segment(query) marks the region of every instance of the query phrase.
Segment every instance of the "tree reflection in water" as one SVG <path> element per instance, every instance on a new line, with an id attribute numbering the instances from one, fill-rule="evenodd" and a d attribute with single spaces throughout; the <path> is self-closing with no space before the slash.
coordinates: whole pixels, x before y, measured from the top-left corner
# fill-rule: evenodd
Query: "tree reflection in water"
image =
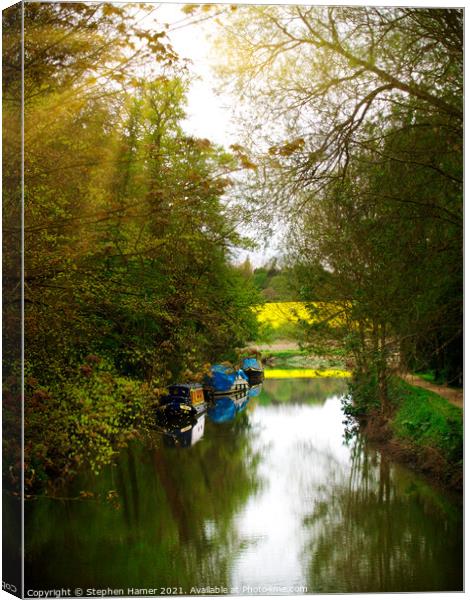
<path id="1" fill-rule="evenodd" d="M 251 438 L 254 434 L 246 414 L 242 412 L 234 421 L 220 425 L 205 424 L 211 434 L 191 448 L 167 448 L 162 446 L 150 450 L 137 443 L 122 453 L 116 465 L 98 478 L 85 477 L 67 493 L 72 496 L 80 490 L 92 490 L 98 500 L 64 501 L 43 498 L 27 506 L 27 585 L 43 589 L 49 586 L 135 587 L 181 586 L 187 590 L 194 585 L 229 585 L 230 566 L 234 555 L 249 542 L 240 537 L 234 524 L 234 516 L 248 499 L 260 489 L 261 484 L 257 476 L 258 455 L 251 450 Z"/>
<path id="2" fill-rule="evenodd" d="M 317 378 L 301 380 L 295 379 L 282 379 L 265 381 L 260 395 L 259 402 L 262 405 L 274 405 L 286 403 L 293 404 L 322 404 L 329 398 L 336 396 L 341 396 L 347 392 L 347 383 L 345 379 L 325 378 Z"/>
<path id="3" fill-rule="evenodd" d="M 309 540 L 303 549 L 309 589 L 321 592 L 356 592 L 456 590 L 462 589 L 462 549 L 461 518 L 458 506 L 443 500 L 441 495 L 415 477 L 408 471 L 390 463 L 385 456 L 367 446 L 363 437 L 358 436 L 352 441 L 350 467 L 336 463 L 330 468 L 343 470 L 343 477 L 334 477 L 335 484 L 332 488 L 319 487 L 313 492 L 316 498 L 313 511 L 303 521 L 310 528 Z M 441 526 L 436 529 L 436 520 Z"/>
<path id="4" fill-rule="evenodd" d="M 206 417 L 204 438 L 187 447 L 167 447 L 163 441 L 136 443 L 120 454 L 116 465 L 97 477 L 85 476 L 63 495 L 78 496 L 81 489 L 93 493 L 91 500 L 61 501 L 43 498 L 26 505 L 27 584 L 40 589 L 63 587 L 179 587 L 188 592 L 192 586 L 307 586 L 308 592 L 353 592 L 458 590 L 462 588 L 462 508 L 450 494 L 436 490 L 411 471 L 390 463 L 379 452 L 367 446 L 362 436 L 353 436 L 346 446 L 340 396 L 345 382 L 306 380 L 266 380 L 262 393 L 231 420 L 220 422 L 226 412 L 216 412 L 217 424 Z"/>

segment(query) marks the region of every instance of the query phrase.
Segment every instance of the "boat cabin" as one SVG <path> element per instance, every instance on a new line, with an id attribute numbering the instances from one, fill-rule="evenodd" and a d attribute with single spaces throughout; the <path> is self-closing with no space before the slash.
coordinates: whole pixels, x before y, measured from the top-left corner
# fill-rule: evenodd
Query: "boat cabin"
<path id="1" fill-rule="evenodd" d="M 204 403 L 204 393 L 203 388 L 200 384 L 194 383 L 189 384 L 175 384 L 168 387 L 170 399 L 178 399 L 180 402 L 190 404 L 194 406 Z"/>
<path id="2" fill-rule="evenodd" d="M 243 359 L 242 364 L 242 369 L 245 374 L 248 378 L 250 385 L 251 386 L 259 384 L 263 381 L 264 377 L 264 373 L 263 368 L 259 361 L 255 358 L 247 358 L 249 357 Z"/>

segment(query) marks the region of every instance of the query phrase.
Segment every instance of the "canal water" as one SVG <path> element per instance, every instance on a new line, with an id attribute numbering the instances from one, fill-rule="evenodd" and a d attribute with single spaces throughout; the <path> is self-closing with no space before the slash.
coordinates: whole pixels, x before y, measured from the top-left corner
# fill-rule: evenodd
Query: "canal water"
<path id="1" fill-rule="evenodd" d="M 221 403 L 192 428 L 164 434 L 150 431 L 144 441 L 134 442 L 100 477 L 88 473 L 60 493 L 61 499 L 40 498 L 26 504 L 26 589 L 74 588 L 102 590 L 110 588 L 126 596 L 149 588 L 156 594 L 180 593 L 287 594 L 330 592 L 441 591 L 462 590 L 462 508 L 458 498 L 430 486 L 422 477 L 390 461 L 356 435 L 346 443 L 341 400 L 347 388 L 344 379 L 267 379 L 259 395 L 242 404 Z"/>

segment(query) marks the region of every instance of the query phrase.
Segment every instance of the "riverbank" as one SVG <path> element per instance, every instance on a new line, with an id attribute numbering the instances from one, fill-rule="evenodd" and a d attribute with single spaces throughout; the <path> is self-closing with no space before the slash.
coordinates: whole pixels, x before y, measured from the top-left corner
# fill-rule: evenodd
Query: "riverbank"
<path id="1" fill-rule="evenodd" d="M 389 457 L 425 474 L 433 482 L 455 490 L 462 490 L 463 480 L 463 418 L 462 409 L 452 404 L 445 398 L 427 389 L 412 385 L 401 379 L 395 378 L 391 386 L 391 415 L 385 415 L 376 410 L 371 410 L 367 415 L 360 418 L 360 427 L 368 439 L 379 446 Z"/>
<path id="2" fill-rule="evenodd" d="M 422 379 L 416 375 L 406 374 L 403 379 L 395 378 L 390 383 L 390 410 L 388 415 L 382 414 L 378 408 L 360 408 L 351 406 L 350 414 L 356 417 L 363 432 L 370 441 L 377 446 L 390 458 L 424 474 L 432 482 L 454 490 L 462 491 L 463 475 L 463 395 L 461 390 L 435 385 Z M 313 369 L 323 373 L 333 369 L 348 370 L 349 362 L 342 349 L 333 347 L 322 353 L 316 354 L 309 350 L 301 348 L 292 341 L 278 340 L 271 344 L 260 344 L 257 348 L 264 363 L 272 369 Z"/>
<path id="3" fill-rule="evenodd" d="M 454 388 L 444 385 L 440 385 L 427 380 L 416 374 L 408 373 L 403 378 L 408 383 L 414 386 L 419 387 L 432 391 L 446 399 L 453 404 L 463 409 L 463 390 L 460 388 Z"/>
<path id="4" fill-rule="evenodd" d="M 316 353 L 308 349 L 303 349 L 295 342 L 288 340 L 279 340 L 274 343 L 254 345 L 252 347 L 259 352 L 263 364 L 272 367 L 285 369 L 288 368 L 297 369 L 301 368 L 306 369 L 311 369 L 320 371 L 332 369 L 344 371 L 348 371 L 347 361 L 343 350 L 339 348 L 331 348 L 326 352 Z"/>

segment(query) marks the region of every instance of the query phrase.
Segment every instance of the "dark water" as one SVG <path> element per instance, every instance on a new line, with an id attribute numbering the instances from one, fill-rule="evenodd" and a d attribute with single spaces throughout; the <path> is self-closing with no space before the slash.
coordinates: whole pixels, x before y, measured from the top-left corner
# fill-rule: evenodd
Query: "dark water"
<path id="1" fill-rule="evenodd" d="M 328 379 L 302 380 L 267 380 L 260 395 L 238 410 L 222 409 L 200 420 L 195 430 L 164 437 L 155 434 L 123 451 L 115 465 L 98 477 L 86 475 L 62 496 L 76 498 L 81 490 L 94 494 L 88 499 L 40 499 L 27 504 L 26 588 L 84 588 L 112 588 L 127 596 L 130 588 L 153 588 L 158 595 L 171 586 L 177 593 L 206 592 L 214 586 L 235 594 L 452 590 L 462 590 L 462 510 L 457 499 L 428 485 L 421 477 L 389 461 L 357 438 L 345 445 L 340 398 L 345 388 L 344 381 Z"/>

